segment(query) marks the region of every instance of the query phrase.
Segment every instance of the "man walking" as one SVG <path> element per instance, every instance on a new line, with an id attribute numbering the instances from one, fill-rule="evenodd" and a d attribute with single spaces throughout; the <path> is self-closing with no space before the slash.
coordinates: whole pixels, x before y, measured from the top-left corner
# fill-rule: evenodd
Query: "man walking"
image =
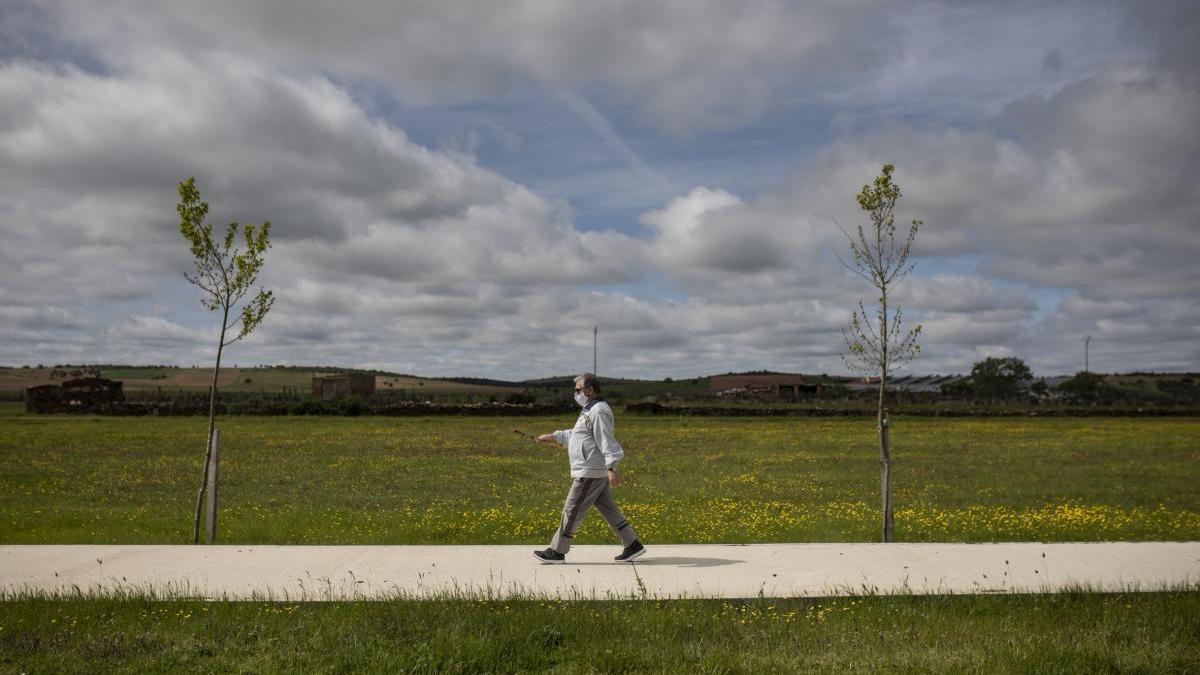
<path id="1" fill-rule="evenodd" d="M 613 435 L 614 422 L 612 409 L 600 396 L 600 383 L 593 373 L 584 373 L 574 380 L 574 399 L 583 409 L 574 427 L 539 436 L 538 442 L 554 442 L 567 447 L 571 470 L 572 483 L 564 506 L 560 525 L 547 549 L 533 552 L 534 557 L 545 564 L 564 563 L 573 539 L 589 509 L 594 505 L 624 546 L 624 550 L 614 560 L 628 563 L 646 552 L 637 535 L 616 504 L 610 488 L 621 485 L 621 478 L 615 467 L 624 455 L 623 450 Z"/>

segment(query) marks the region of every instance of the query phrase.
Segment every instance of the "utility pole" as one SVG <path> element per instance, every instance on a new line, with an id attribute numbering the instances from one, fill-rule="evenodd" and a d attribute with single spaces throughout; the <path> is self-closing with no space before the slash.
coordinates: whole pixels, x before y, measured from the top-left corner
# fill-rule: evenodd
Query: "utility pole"
<path id="1" fill-rule="evenodd" d="M 1088 335 L 1084 338 L 1085 350 L 1085 365 L 1084 372 L 1089 372 L 1089 353 L 1088 355 L 1090 341 L 1092 338 L 1092 336 Z"/>
<path id="2" fill-rule="evenodd" d="M 593 358 L 593 369 L 592 373 L 595 375 L 597 374 L 597 353 L 598 331 L 598 326 L 594 326 Z"/>

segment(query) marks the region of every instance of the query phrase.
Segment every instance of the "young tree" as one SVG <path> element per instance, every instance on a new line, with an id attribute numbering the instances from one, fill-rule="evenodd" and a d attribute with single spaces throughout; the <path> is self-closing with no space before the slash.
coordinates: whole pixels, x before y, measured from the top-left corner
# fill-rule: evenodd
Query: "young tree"
<path id="1" fill-rule="evenodd" d="M 854 235 L 841 229 L 849 241 L 852 263 L 838 258 L 846 268 L 868 281 L 879 293 L 879 305 L 873 321 L 860 300 L 849 325 L 842 332 L 849 352 L 841 357 L 850 369 L 878 379 L 877 429 L 880 452 L 882 519 L 882 540 L 889 543 L 894 537 L 891 461 L 885 394 L 889 375 L 904 365 L 920 351 L 918 341 L 921 325 L 902 335 L 902 311 L 889 305 L 889 294 L 899 280 L 914 268 L 908 261 L 912 244 L 922 220 L 913 219 L 904 239 L 898 245 L 895 236 L 894 207 L 902 192 L 892 178 L 894 166 L 886 163 L 872 185 L 864 185 L 857 197 L 858 205 L 869 215 L 870 225 L 865 228 L 860 223 Z"/>
<path id="2" fill-rule="evenodd" d="M 234 222 L 229 224 L 222 239 L 213 238 L 213 225 L 204 222 L 208 212 L 208 204 L 202 201 L 193 176 L 178 185 L 179 202 L 177 208 L 180 218 L 180 232 L 190 245 L 194 265 L 193 272 L 183 274 L 188 281 L 203 291 L 202 305 L 211 311 L 219 311 L 222 316 L 220 335 L 210 391 L 209 422 L 203 475 L 196 502 L 193 533 L 194 543 L 198 543 L 202 501 L 206 491 L 215 421 L 219 369 L 224 348 L 249 335 L 261 322 L 274 303 L 273 291 L 260 289 L 247 300 L 247 295 L 255 285 L 258 273 L 263 265 L 265 252 L 269 247 L 270 222 L 265 222 L 259 227 L 247 224 L 242 227 L 244 251 L 234 247 L 240 224 Z M 226 338 L 236 328 L 236 337 Z"/>

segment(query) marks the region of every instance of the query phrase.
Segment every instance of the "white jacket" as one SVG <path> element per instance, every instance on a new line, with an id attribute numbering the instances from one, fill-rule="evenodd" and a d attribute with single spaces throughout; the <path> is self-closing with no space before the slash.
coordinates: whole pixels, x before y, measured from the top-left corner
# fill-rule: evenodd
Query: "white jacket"
<path id="1" fill-rule="evenodd" d="M 614 468 L 624 455 L 623 449 L 613 435 L 614 420 L 612 410 L 608 403 L 600 399 L 593 399 L 585 405 L 574 427 L 569 430 L 559 430 L 554 432 L 555 439 L 559 444 L 567 447 L 572 478 L 606 478 L 608 468 Z"/>

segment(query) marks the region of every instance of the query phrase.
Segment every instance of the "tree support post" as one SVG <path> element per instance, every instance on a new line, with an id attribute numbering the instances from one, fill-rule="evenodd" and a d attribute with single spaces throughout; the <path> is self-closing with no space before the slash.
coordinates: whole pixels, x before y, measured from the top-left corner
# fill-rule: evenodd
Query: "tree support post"
<path id="1" fill-rule="evenodd" d="M 208 465 L 207 483 L 208 487 L 206 534 L 208 544 L 215 544 L 217 525 L 217 498 L 219 467 L 219 431 L 214 428 L 210 450 L 210 461 Z"/>
<path id="2" fill-rule="evenodd" d="M 878 429 L 880 445 L 881 493 L 883 522 L 882 533 L 884 543 L 891 543 L 894 539 L 894 523 L 892 494 L 893 490 L 890 461 L 889 423 L 887 409 L 885 409 L 882 416 L 879 420 Z"/>
<path id="3" fill-rule="evenodd" d="M 193 544 L 198 544 L 199 542 L 201 520 L 203 512 L 204 499 L 207 489 L 212 456 L 212 433 L 210 433 L 206 447 L 206 452 L 201 479 L 201 484 L 196 497 L 194 513 L 193 530 Z"/>

